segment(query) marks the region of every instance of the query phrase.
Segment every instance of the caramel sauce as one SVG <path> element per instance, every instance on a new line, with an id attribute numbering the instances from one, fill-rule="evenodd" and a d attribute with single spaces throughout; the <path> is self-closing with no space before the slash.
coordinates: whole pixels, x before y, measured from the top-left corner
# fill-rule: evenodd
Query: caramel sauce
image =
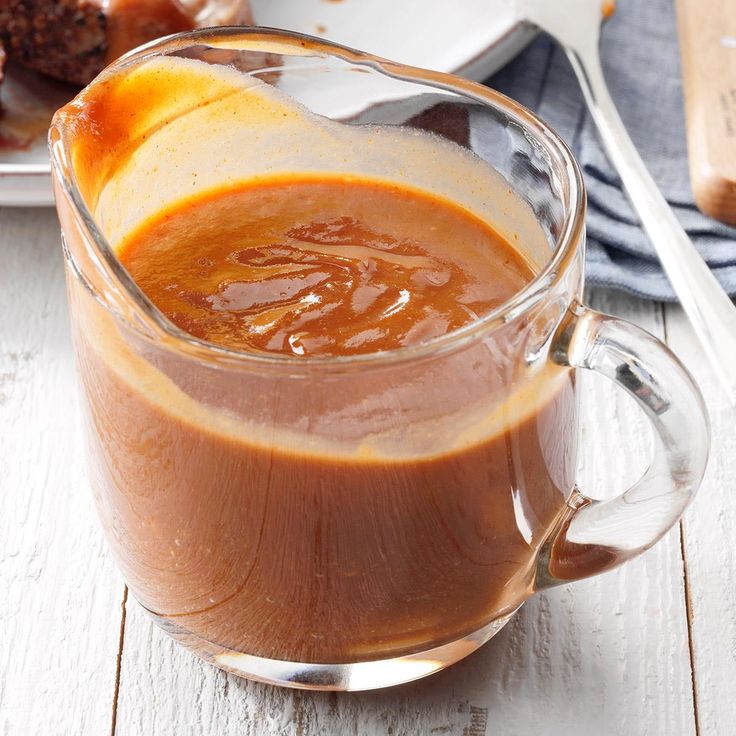
<path id="1" fill-rule="evenodd" d="M 502 304 L 532 277 L 531 269 L 491 227 L 455 204 L 433 195 L 384 182 L 337 177 L 330 179 L 285 179 L 215 191 L 159 213 L 127 238 L 119 247 L 119 257 L 143 291 L 174 323 L 197 338 L 239 350 L 304 355 L 345 355 L 380 351 L 416 344 L 455 330 Z"/>

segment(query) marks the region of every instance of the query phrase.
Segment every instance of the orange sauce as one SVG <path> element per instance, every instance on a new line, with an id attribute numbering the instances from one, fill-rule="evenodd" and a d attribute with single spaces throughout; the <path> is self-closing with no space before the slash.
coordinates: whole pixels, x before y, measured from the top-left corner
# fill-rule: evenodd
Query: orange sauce
<path id="1" fill-rule="evenodd" d="M 201 339 L 239 350 L 303 355 L 342 355 L 381 351 L 425 341 L 461 327 L 504 303 L 533 276 L 530 267 L 494 229 L 456 204 L 433 195 L 386 182 L 336 177 L 312 179 L 280 179 L 219 190 L 179 203 L 158 213 L 127 237 L 119 249 L 119 258 L 148 297 L 180 328 Z"/>

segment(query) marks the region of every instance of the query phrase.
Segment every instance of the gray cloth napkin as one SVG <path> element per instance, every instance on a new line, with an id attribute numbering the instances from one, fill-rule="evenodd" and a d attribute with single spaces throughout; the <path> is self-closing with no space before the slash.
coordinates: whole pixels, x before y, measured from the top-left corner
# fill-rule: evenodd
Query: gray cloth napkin
<path id="1" fill-rule="evenodd" d="M 627 129 L 657 183 L 696 246 L 729 294 L 736 297 L 736 230 L 702 214 L 695 207 L 689 181 L 676 22 L 671 0 L 619 0 L 617 11 L 603 28 L 601 51 L 607 82 Z M 522 102 L 555 128 L 570 145 L 583 168 L 588 194 L 588 247 L 586 273 L 587 283 L 616 288 L 650 299 L 669 301 L 677 299 L 633 210 L 622 190 L 618 175 L 605 158 L 572 71 L 562 51 L 547 37 L 540 37 L 514 61 L 487 81 L 488 85 Z"/>

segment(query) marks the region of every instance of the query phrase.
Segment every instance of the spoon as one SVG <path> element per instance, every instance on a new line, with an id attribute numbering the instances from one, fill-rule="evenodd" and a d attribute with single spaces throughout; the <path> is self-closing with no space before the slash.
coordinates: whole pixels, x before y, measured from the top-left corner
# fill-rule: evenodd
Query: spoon
<path id="1" fill-rule="evenodd" d="M 600 29 L 603 20 L 611 15 L 615 7 L 613 0 L 512 0 L 513 7 L 520 21 L 529 22 L 551 35 L 564 49 L 581 87 L 589 110 L 610 161 L 618 171 L 625 190 L 696 333 L 732 404 L 736 406 L 736 308 L 694 246 L 656 185 L 629 136 L 612 100 L 603 75 L 599 51 Z"/>

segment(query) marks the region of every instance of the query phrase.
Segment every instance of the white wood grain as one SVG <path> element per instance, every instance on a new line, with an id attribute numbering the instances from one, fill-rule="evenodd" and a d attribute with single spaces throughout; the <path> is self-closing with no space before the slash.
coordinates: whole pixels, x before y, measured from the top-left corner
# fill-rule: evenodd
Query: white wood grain
<path id="1" fill-rule="evenodd" d="M 53 210 L 33 211 L 0 209 L 0 733 L 7 736 L 110 734 L 123 587 L 98 529 L 84 474 L 72 358 L 67 320 L 58 225 Z"/>
<path id="2" fill-rule="evenodd" d="M 462 736 L 541 734 L 567 736 L 603 734 L 690 736 L 695 730 L 679 532 L 677 528 L 645 556 L 604 576 L 542 593 L 528 603 L 502 633 L 473 656 L 433 678 L 394 689 L 362 694 L 321 694 L 288 691 L 239 680 L 202 663 L 155 628 L 134 601 L 128 600 L 117 719 L 116 736 L 181 733 L 297 736 L 360 735 L 425 736 L 443 734 Z M 636 478 L 648 455 L 647 433 L 632 402 L 598 378 L 586 380 L 584 488 L 592 495 L 611 494 Z M 599 297 L 596 307 L 624 315 L 661 336 L 660 307 L 620 297 Z"/>
<path id="3" fill-rule="evenodd" d="M 684 518 L 684 545 L 690 603 L 692 647 L 695 670 L 695 688 L 700 736 L 719 736 L 733 733 L 736 728 L 736 699 L 733 692 L 736 679 L 736 515 L 736 410 L 730 406 L 702 352 L 681 309 L 675 306 L 667 306 L 666 327 L 669 345 L 693 373 L 705 396 L 712 427 L 712 444 L 709 464 L 701 490 Z"/>

